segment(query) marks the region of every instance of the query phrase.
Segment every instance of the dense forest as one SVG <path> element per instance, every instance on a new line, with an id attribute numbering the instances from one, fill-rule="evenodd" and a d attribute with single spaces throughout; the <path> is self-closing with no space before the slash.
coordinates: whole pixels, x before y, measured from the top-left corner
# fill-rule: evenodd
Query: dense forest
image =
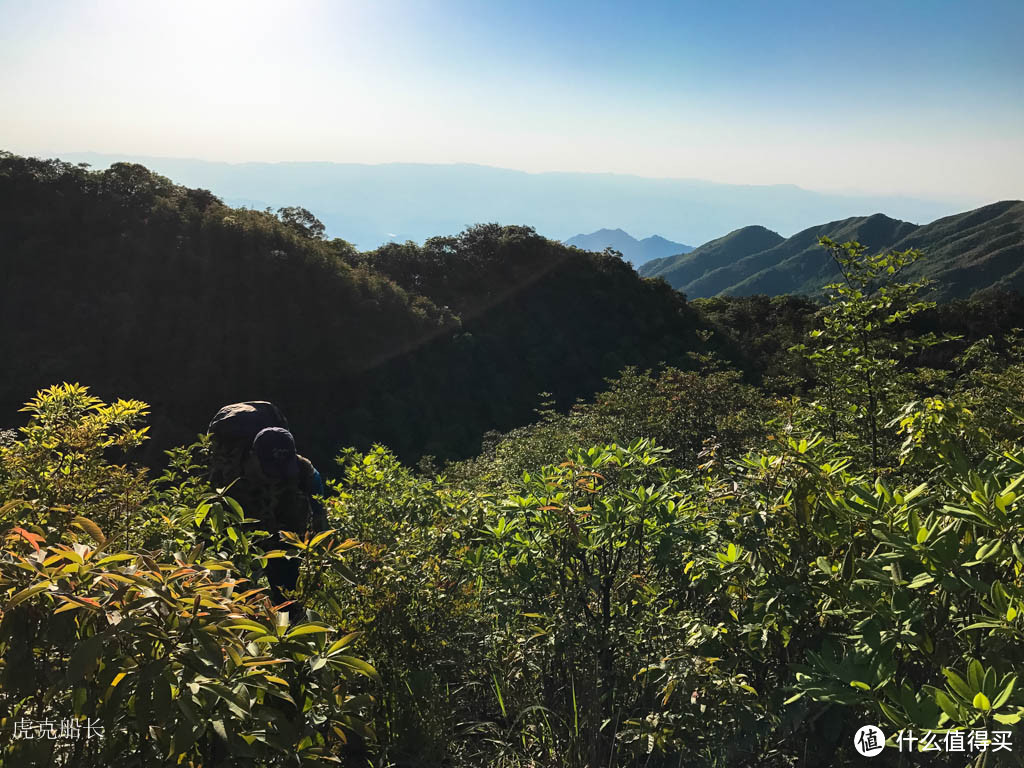
<path id="1" fill-rule="evenodd" d="M 228 208 L 207 191 L 185 189 L 136 165 L 104 170 L 5 155 L 0 158 L 3 357 L 0 456 L 0 749 L 3 764 L 22 766 L 373 766 L 377 768 L 642 768 L 860 765 L 853 734 L 873 723 L 889 738 L 878 765 L 1024 766 L 1024 697 L 1016 679 L 1024 660 L 1024 299 L 996 290 L 940 303 L 931 301 L 927 249 L 873 249 L 820 236 L 811 252 L 838 278 L 817 296 L 722 296 L 690 301 L 660 278 L 643 279 L 614 252 L 591 253 L 551 242 L 525 227 L 479 225 L 452 236 L 358 252 L 299 207 L 270 212 Z M 220 404 L 257 396 L 277 401 L 327 477 L 328 530 L 264 552 L 230 489 L 208 485 L 209 438 L 194 439 Z M 268 600 L 261 572 L 277 556 L 300 563 L 296 598 L 309 610 L 296 624 Z M 19 723 L 80 721 L 103 727 L 103 738 L 16 738 Z M 917 755 L 930 738 L 964 748 Z"/>
<path id="2" fill-rule="evenodd" d="M 11 331 L 0 336 L 0 356 L 19 361 L 0 381 L 0 414 L 13 415 L 26 395 L 53 381 L 82 380 L 103 396 L 129 391 L 154 405 L 159 449 L 193 438 L 224 401 L 271 398 L 286 410 L 310 453 L 326 461 L 342 446 L 386 442 L 403 456 L 463 457 L 478 451 L 482 432 L 526 424 L 545 391 L 564 407 L 592 394 L 625 365 L 686 364 L 687 354 L 703 345 L 704 320 L 666 284 L 640 280 L 616 255 L 587 253 L 542 238 L 526 227 L 476 226 L 460 234 L 358 254 L 345 240 L 324 240 L 320 223 L 301 208 L 275 213 L 227 208 L 207 191 L 181 188 L 137 165 L 118 164 L 100 173 L 62 162 L 0 155 L 0 257 L 5 278 L 0 285 L 0 324 Z"/>

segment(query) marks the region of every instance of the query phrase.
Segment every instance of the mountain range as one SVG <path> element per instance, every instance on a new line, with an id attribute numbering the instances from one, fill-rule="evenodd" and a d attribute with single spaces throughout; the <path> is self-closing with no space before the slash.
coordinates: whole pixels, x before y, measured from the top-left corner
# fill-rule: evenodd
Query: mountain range
<path id="1" fill-rule="evenodd" d="M 908 272 L 908 277 L 927 277 L 932 280 L 931 295 L 937 298 L 964 298 L 989 289 L 1024 289 L 1024 201 L 1004 201 L 918 225 L 879 214 L 843 219 L 808 228 L 788 238 L 763 226 L 745 226 L 687 252 L 644 263 L 638 271 L 644 277 L 661 277 L 691 298 L 730 295 L 780 294 L 795 293 L 813 295 L 840 276 L 817 241 L 823 236 L 839 242 L 858 241 L 872 251 L 918 248 L 927 255 Z"/>
<path id="2" fill-rule="evenodd" d="M 601 229 L 589 234 L 580 234 L 566 240 L 564 244 L 590 251 L 601 251 L 609 247 L 622 253 L 626 260 L 636 266 L 640 266 L 652 260 L 690 252 L 694 247 L 669 240 L 658 235 L 653 235 L 643 239 L 637 239 L 621 229 Z"/>
<path id="3" fill-rule="evenodd" d="M 365 251 L 388 241 L 425 241 L 428 237 L 456 233 L 477 222 L 528 223 L 540 234 L 561 241 L 581 232 L 592 232 L 613 223 L 626 231 L 657 233 L 673 241 L 701 243 L 755 221 L 787 236 L 818 223 L 881 210 L 890 215 L 917 222 L 929 221 L 990 200 L 943 202 L 893 196 L 859 196 L 810 191 L 791 185 L 744 186 L 689 179 L 648 178 L 608 173 L 533 173 L 478 165 L 393 163 L 376 165 L 326 162 L 230 163 L 188 159 L 74 152 L 61 154 L 62 160 L 104 168 L 117 161 L 136 162 L 185 186 L 208 189 L 230 205 L 259 209 L 298 205 L 309 209 L 326 225 L 328 236 L 343 238 Z"/>
<path id="4" fill-rule="evenodd" d="M 625 367 L 691 366 L 694 352 L 709 353 L 756 376 L 764 372 L 773 353 L 741 336 L 748 327 L 780 327 L 771 344 L 784 350 L 801 334 L 815 303 L 806 299 L 722 298 L 692 303 L 674 287 L 693 295 L 814 292 L 834 276 L 816 238 L 855 239 L 872 248 L 921 247 L 929 256 L 920 262 L 945 296 L 966 296 L 988 288 L 1022 288 L 1024 203 L 1007 201 L 919 226 L 879 215 L 834 221 L 787 238 L 764 227 L 743 227 L 685 254 L 649 261 L 639 272 L 667 279 L 645 279 L 618 256 L 564 245 L 521 225 L 476 224 L 459 233 L 358 251 L 342 238 L 327 239 L 289 214 L 229 207 L 207 190 L 183 187 L 138 165 L 120 164 L 99 172 L 68 163 L 0 155 L 0 359 L 20 361 L 0 378 L 0 428 L 14 421 L 19 406 L 38 389 L 59 381 L 85 381 L 106 399 L 129 393 L 154 405 L 154 429 L 169 441 L 153 450 L 189 440 L 224 402 L 267 398 L 280 404 L 303 438 L 302 451 L 315 459 L 330 459 L 341 445 L 387 444 L 408 458 L 472 456 L 489 430 L 509 430 L 535 418 L 539 392 L 560 408 L 590 397 Z"/>

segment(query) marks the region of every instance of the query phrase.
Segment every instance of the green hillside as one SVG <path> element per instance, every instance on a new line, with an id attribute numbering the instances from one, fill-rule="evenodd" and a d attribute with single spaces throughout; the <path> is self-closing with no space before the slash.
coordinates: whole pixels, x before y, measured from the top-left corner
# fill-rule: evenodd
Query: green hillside
<path id="1" fill-rule="evenodd" d="M 745 228 L 672 259 L 645 265 L 640 274 L 650 277 L 660 276 L 688 296 L 740 295 L 802 293 L 813 295 L 839 275 L 817 243 L 822 236 L 840 242 L 856 240 L 874 251 L 919 248 L 928 256 L 911 270 L 914 276 L 927 276 L 936 282 L 931 291 L 934 298 L 965 297 L 989 289 L 1019 289 L 1024 287 L 1024 202 L 1004 201 L 920 226 L 890 218 L 880 214 L 837 221 L 804 230 L 787 239 L 764 245 L 753 239 L 741 242 L 740 236 L 751 228 Z M 723 253 L 722 242 L 730 241 L 736 246 Z"/>
<path id="2" fill-rule="evenodd" d="M 594 392 L 625 365 L 685 364 L 687 351 L 698 348 L 699 315 L 669 287 L 638 279 L 629 265 L 614 257 L 580 251 L 540 237 L 530 228 L 480 224 L 454 237 L 432 238 L 424 246 L 392 244 L 362 255 L 342 239 L 324 240 L 319 222 L 302 209 L 283 209 L 278 213 L 230 208 L 207 191 L 184 188 L 138 165 L 117 164 L 99 173 L 67 163 L 22 158 L 0 153 L 0 326 L 0 359 L 17 362 L 0 381 L 0 426 L 11 424 L 26 395 L 54 381 L 87 381 L 101 397 L 128 390 L 156 407 L 157 449 L 191 438 L 223 402 L 269 398 L 281 404 L 305 442 L 300 448 L 327 462 L 341 444 L 368 446 L 379 440 L 414 459 L 425 452 L 444 457 L 472 454 L 486 430 L 511 428 L 531 420 L 542 391 L 563 407 Z"/>
<path id="3" fill-rule="evenodd" d="M 704 244 L 690 252 L 649 262 L 639 270 L 642 276 L 662 276 L 673 286 L 688 293 L 683 287 L 705 275 L 733 264 L 749 255 L 773 248 L 785 240 L 779 234 L 757 225 L 742 228 Z M 702 296 L 711 294 L 693 294 Z"/>

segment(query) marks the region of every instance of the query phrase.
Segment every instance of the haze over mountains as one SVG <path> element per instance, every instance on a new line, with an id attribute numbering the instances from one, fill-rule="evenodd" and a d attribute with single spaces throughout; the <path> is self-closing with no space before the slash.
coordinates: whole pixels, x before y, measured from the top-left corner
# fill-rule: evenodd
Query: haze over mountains
<path id="1" fill-rule="evenodd" d="M 296 205 L 308 208 L 325 223 L 329 236 L 345 238 L 361 249 L 371 249 L 388 240 L 421 242 L 436 235 L 453 234 L 476 222 L 529 223 L 542 235 L 559 240 L 614 225 L 636 235 L 655 234 L 683 243 L 703 243 L 755 221 L 786 236 L 821 222 L 884 211 L 889 215 L 914 222 L 927 222 L 985 201 L 940 202 L 903 197 L 826 194 L 788 185 L 742 186 L 687 179 L 663 179 L 600 173 L 533 173 L 476 165 L 293 163 L 224 163 L 199 160 L 74 152 L 61 154 L 62 159 L 104 168 L 117 161 L 137 162 L 186 186 L 207 188 L 232 205 L 258 208 Z"/>
<path id="2" fill-rule="evenodd" d="M 704 244 L 690 252 L 652 261 L 638 268 L 643 277 L 661 277 L 692 299 L 722 294 L 739 296 L 796 293 L 814 295 L 826 284 L 835 281 L 840 275 L 817 241 L 824 236 L 839 242 L 858 241 L 872 251 L 920 248 L 927 256 L 908 271 L 908 277 L 926 276 L 933 280 L 932 295 L 941 298 L 964 298 L 988 289 L 1024 289 L 1024 201 L 1004 201 L 947 217 L 920 226 L 880 214 L 842 219 L 806 229 L 788 238 L 762 226 L 747 226 Z"/>
<path id="3" fill-rule="evenodd" d="M 669 240 L 658 235 L 655 235 L 639 240 L 621 229 L 602 229 L 589 234 L 580 234 L 566 240 L 565 244 L 586 250 L 599 252 L 606 248 L 611 248 L 622 253 L 626 260 L 636 266 L 640 266 L 652 260 L 691 252 L 695 247 Z"/>

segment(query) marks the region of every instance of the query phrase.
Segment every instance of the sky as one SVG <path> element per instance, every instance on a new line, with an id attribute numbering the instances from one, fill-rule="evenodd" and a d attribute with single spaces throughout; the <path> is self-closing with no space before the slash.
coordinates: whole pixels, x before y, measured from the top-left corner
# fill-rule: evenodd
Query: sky
<path id="1" fill-rule="evenodd" d="M 794 184 L 811 189 L 984 202 L 1024 196 L 1024 1 L 938 0 L 623 2 L 532 0 L 287 0 L 162 0 L 0 0 L 0 149 L 45 156 L 81 151 L 230 161 L 288 161 L 474 163 L 531 171 L 606 172 L 748 184 Z"/>

